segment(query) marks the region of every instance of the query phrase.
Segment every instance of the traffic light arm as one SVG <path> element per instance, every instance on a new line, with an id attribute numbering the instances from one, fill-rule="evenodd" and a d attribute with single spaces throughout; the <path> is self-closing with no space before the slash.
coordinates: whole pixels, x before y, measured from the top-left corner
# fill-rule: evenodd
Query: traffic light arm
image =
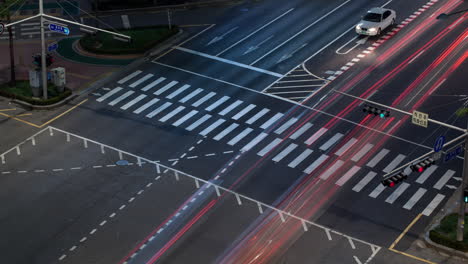
<path id="1" fill-rule="evenodd" d="M 411 116 L 412 116 L 412 113 L 402 110 L 389 106 L 382 104 L 366 99 L 352 95 L 339 91 L 335 89 L 332 89 L 333 91 L 352 98 L 360 100 L 366 102 L 385 108 L 401 113 Z M 428 118 L 428 122 L 434 123 L 443 126 L 466 133 L 468 132 L 468 130 L 466 129 L 461 128 L 432 119 Z"/>
<path id="2" fill-rule="evenodd" d="M 68 23 L 80 26 L 84 28 L 90 29 L 107 33 L 112 35 L 117 36 L 130 40 L 132 38 L 129 36 L 125 35 L 102 29 L 101 29 L 94 27 L 89 26 L 75 22 L 68 20 L 52 16 L 45 14 L 43 14 L 43 17 L 45 17 L 59 21 Z"/>
<path id="3" fill-rule="evenodd" d="M 401 171 L 409 166 L 413 165 L 413 164 L 426 158 L 435 153 L 435 151 L 433 150 L 429 152 L 428 152 L 417 158 L 403 165 L 384 175 L 383 178 L 386 179 L 389 177 L 393 176 L 396 173 Z M 446 143 L 444 146 L 449 146 L 463 139 L 468 136 L 468 134 L 466 133 Z"/>
<path id="4" fill-rule="evenodd" d="M 32 16 L 24 19 L 13 22 L 9 24 L 7 24 L 5 25 L 6 29 L 8 27 L 14 26 L 13 25 L 21 23 L 27 21 L 40 17 L 40 14 L 38 14 L 33 16 Z"/>

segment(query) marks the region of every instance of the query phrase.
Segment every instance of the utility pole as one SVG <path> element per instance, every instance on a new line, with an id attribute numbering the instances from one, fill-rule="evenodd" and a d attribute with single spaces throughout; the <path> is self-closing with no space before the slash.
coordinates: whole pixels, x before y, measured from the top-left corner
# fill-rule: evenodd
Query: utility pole
<path id="1" fill-rule="evenodd" d="M 40 25 L 41 45 L 41 64 L 42 78 L 43 94 L 43 98 L 44 100 L 48 99 L 47 80 L 47 70 L 46 61 L 45 42 L 44 25 L 43 0 L 39 0 L 39 7 Z"/>
<path id="2" fill-rule="evenodd" d="M 463 179 L 461 185 L 461 190 L 459 203 L 459 211 L 457 229 L 457 241 L 461 242 L 464 238 L 464 228 L 465 220 L 464 222 L 465 213 L 465 209 L 466 205 L 464 199 L 464 191 L 468 186 L 468 135 L 465 136 L 464 151 L 464 158 L 463 175 Z M 467 127 L 468 129 L 468 125 L 467 123 Z"/>
<path id="3" fill-rule="evenodd" d="M 465 208 L 466 208 L 464 192 L 465 188 L 468 188 L 468 123 L 467 125 L 467 129 L 463 129 L 458 127 L 435 120 L 428 118 L 428 122 L 440 125 L 445 127 L 463 132 L 463 134 L 447 143 L 445 146 L 453 144 L 460 140 L 464 139 L 464 158 L 463 169 L 462 182 L 460 186 L 461 191 L 460 195 L 459 206 L 458 220 L 457 227 L 457 241 L 461 242 L 464 240 Z M 352 98 L 357 99 L 364 102 L 369 103 L 407 115 L 411 116 L 412 114 L 403 110 L 399 109 L 376 102 L 363 98 L 348 94 L 337 90 L 333 90 L 333 91 Z M 394 169 L 386 174 L 383 178 L 388 180 L 388 178 L 409 166 L 415 162 L 431 156 L 435 151 L 433 150 L 399 167 Z"/>
<path id="4" fill-rule="evenodd" d="M 96 27 L 93 27 L 72 21 L 48 15 L 44 13 L 43 6 L 43 0 L 39 0 L 39 14 L 5 25 L 6 28 L 10 28 L 11 26 L 25 22 L 34 19 L 38 17 L 40 18 L 40 24 L 41 46 L 41 64 L 42 76 L 43 96 L 44 100 L 48 98 L 47 93 L 47 72 L 46 59 L 45 32 L 44 25 L 46 21 L 46 18 L 68 23 L 80 26 L 82 31 L 88 32 L 94 32 L 99 31 L 107 33 L 113 35 L 115 39 L 120 41 L 127 42 L 131 41 L 131 37 L 123 34 L 116 33 L 111 31 L 100 29 Z"/>

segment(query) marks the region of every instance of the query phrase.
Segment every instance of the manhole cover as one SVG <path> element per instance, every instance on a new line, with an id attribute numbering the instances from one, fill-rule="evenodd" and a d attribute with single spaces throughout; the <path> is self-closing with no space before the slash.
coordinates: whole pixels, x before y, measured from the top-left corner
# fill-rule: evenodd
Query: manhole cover
<path id="1" fill-rule="evenodd" d="M 122 166 L 128 165 L 130 163 L 126 160 L 120 160 L 116 162 L 117 165 Z"/>

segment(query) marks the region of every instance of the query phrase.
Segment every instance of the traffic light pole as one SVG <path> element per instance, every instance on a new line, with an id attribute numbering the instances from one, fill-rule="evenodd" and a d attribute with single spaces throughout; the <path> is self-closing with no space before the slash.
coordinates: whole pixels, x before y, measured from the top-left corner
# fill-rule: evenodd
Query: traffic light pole
<path id="1" fill-rule="evenodd" d="M 465 135 L 464 157 L 463 178 L 461 185 L 461 190 L 459 204 L 459 212 L 458 216 L 457 233 L 457 241 L 463 241 L 464 230 L 464 226 L 465 222 L 464 221 L 465 211 L 466 205 L 464 199 L 464 191 L 468 186 L 468 135 Z M 467 126 L 468 128 L 468 123 Z"/>
<path id="2" fill-rule="evenodd" d="M 45 32 L 44 25 L 43 0 L 39 0 L 39 5 L 40 25 L 41 45 L 41 69 L 43 93 L 43 99 L 46 100 L 48 99 L 47 80 L 47 75 L 46 56 L 45 37 L 44 30 Z"/>
<path id="3" fill-rule="evenodd" d="M 461 189 L 459 204 L 459 208 L 457 228 L 457 241 L 463 241 L 464 237 L 465 212 L 466 208 L 464 193 L 465 188 L 468 188 L 468 123 L 467 125 L 467 129 L 464 129 L 432 119 L 428 119 L 428 122 L 434 123 L 453 129 L 463 132 L 462 135 L 446 143 L 445 146 L 447 146 L 457 142 L 458 141 L 464 139 L 464 150 L 463 177 L 462 182 L 460 187 Z M 366 99 L 345 93 L 334 89 L 333 91 L 344 95 L 353 98 L 366 102 L 371 103 L 378 106 L 408 115 L 412 116 L 412 113 L 382 104 Z M 385 175 L 383 176 L 384 180 L 404 169 L 413 163 L 428 157 L 436 152 L 433 150 L 427 153 L 426 153 L 414 160 L 393 170 Z"/>
<path id="4" fill-rule="evenodd" d="M 41 69 L 43 92 L 43 98 L 46 99 L 48 98 L 47 93 L 47 74 L 46 55 L 45 34 L 45 30 L 44 26 L 46 19 L 44 18 L 48 18 L 80 26 L 84 28 L 91 29 L 91 30 L 103 32 L 113 35 L 115 39 L 123 41 L 130 41 L 131 37 L 126 35 L 117 33 L 110 31 L 101 29 L 94 27 L 89 26 L 68 20 L 44 14 L 43 5 L 43 0 L 39 0 L 39 14 L 5 25 L 5 28 L 10 27 L 16 24 L 19 24 L 26 21 L 34 19 L 38 17 L 40 18 L 41 55 Z"/>

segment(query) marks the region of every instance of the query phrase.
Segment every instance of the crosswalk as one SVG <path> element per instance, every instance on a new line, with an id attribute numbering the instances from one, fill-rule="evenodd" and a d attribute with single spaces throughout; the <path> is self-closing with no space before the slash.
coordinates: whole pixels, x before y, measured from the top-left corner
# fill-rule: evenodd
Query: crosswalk
<path id="1" fill-rule="evenodd" d="M 406 155 L 392 152 L 388 149 L 383 148 L 376 150 L 374 145 L 370 143 L 364 144 L 356 150 L 359 140 L 355 138 L 346 138 L 345 133 L 333 132 L 319 125 L 307 122 L 291 131 L 293 127 L 299 123 L 299 117 L 292 116 L 285 118 L 285 114 L 229 96 L 223 95 L 161 76 L 136 71 L 117 81 L 118 86 L 112 89 L 104 89 L 105 93 L 97 98 L 96 101 L 147 118 L 170 124 L 175 127 L 186 130 L 239 149 L 243 152 L 251 151 L 259 157 L 268 157 L 272 162 L 282 164 L 289 168 L 309 174 L 319 171 L 320 181 L 332 181 L 338 186 L 348 186 L 356 193 L 366 193 L 369 198 L 383 200 L 386 204 L 393 205 L 397 203 L 404 209 L 411 210 L 421 204 L 421 200 L 434 193 L 438 195 L 423 209 L 423 214 L 428 215 L 444 200 L 446 188 L 442 188 L 456 175 L 455 171 L 449 170 L 443 171 L 436 166 L 431 167 L 423 173 L 412 183 L 401 184 L 394 190 L 389 190 L 379 183 L 379 176 L 391 171 L 408 159 Z M 371 150 L 376 154 L 365 164 L 357 164 Z M 344 160 L 343 156 L 351 150 L 354 154 Z M 435 184 L 431 182 L 436 174 L 440 176 Z M 433 185 L 431 189 L 427 188 L 428 181 Z M 402 196 L 411 198 L 402 202 Z M 364 175 L 362 179 L 357 179 L 357 175 Z M 410 195 L 402 195 L 407 192 L 414 192 Z M 425 183 L 426 190 L 420 186 Z"/>

